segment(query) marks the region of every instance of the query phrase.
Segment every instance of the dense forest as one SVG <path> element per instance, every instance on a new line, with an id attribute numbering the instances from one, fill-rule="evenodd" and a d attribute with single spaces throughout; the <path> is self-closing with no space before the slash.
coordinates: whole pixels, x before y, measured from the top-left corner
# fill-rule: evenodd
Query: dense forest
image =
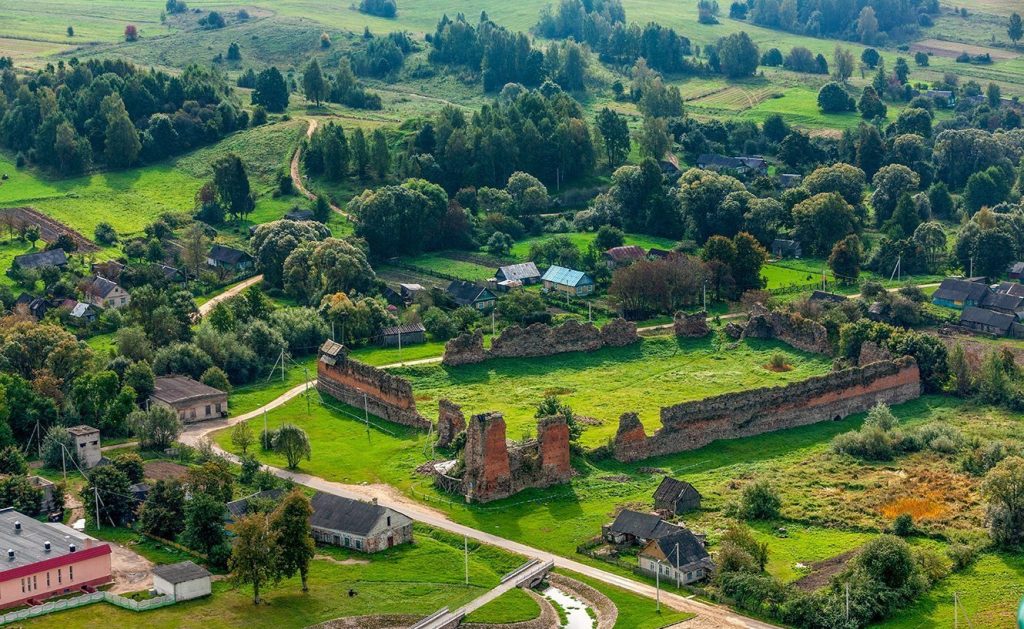
<path id="1" fill-rule="evenodd" d="M 228 133 L 248 125 L 248 115 L 230 99 L 230 89 L 222 76 L 193 65 L 177 76 L 153 70 L 140 70 L 128 62 L 117 60 L 91 60 L 81 63 L 73 59 L 67 65 L 63 61 L 20 79 L 8 68 L 0 77 L 0 146 L 18 153 L 22 161 L 27 160 L 66 174 L 81 172 L 95 162 L 116 168 L 129 167 L 141 161 L 151 162 L 216 141 Z"/>

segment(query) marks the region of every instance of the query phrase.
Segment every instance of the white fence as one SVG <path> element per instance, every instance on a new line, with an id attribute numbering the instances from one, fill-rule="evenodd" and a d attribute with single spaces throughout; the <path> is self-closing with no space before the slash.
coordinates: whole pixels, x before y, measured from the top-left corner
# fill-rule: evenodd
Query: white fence
<path id="1" fill-rule="evenodd" d="M 0 625 L 33 618 L 51 613 L 72 609 L 95 603 L 104 601 L 125 609 L 133 611 L 145 611 L 170 605 L 176 602 L 172 595 L 163 595 L 150 599 L 138 601 L 104 591 L 100 591 L 79 596 L 59 600 L 0 615 Z"/>

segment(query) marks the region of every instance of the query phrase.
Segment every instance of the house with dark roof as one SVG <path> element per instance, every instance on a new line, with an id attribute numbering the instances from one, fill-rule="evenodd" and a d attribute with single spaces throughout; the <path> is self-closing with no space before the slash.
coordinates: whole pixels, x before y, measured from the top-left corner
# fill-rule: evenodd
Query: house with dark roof
<path id="1" fill-rule="evenodd" d="M 963 327 L 976 332 L 998 336 L 1011 336 L 1016 337 L 1021 336 L 1024 331 L 1024 327 L 1016 323 L 1016 316 L 976 307 L 970 306 L 963 309 L 959 323 Z"/>
<path id="2" fill-rule="evenodd" d="M 799 174 L 788 173 L 778 174 L 779 185 L 784 189 L 792 188 L 798 186 L 802 180 L 802 176 Z"/>
<path id="3" fill-rule="evenodd" d="M 1024 296 L 996 292 L 992 290 L 984 295 L 980 305 L 982 308 L 1014 316 L 1020 321 L 1024 316 Z"/>
<path id="4" fill-rule="evenodd" d="M 979 306 L 990 289 L 984 282 L 971 279 L 953 278 L 945 278 L 932 296 L 932 304 L 949 308 L 960 309 Z"/>
<path id="5" fill-rule="evenodd" d="M 559 266 L 552 266 L 547 269 L 542 277 L 542 282 L 545 290 L 565 293 L 576 296 L 583 296 L 592 294 L 595 287 L 594 280 L 584 272 Z"/>
<path id="6" fill-rule="evenodd" d="M 1007 294 L 1020 297 L 1024 297 L 1024 284 L 1022 284 L 1017 282 L 1003 281 L 993 287 L 994 292 L 1002 294 Z"/>
<path id="7" fill-rule="evenodd" d="M 211 594 L 211 572 L 191 561 L 185 561 L 181 563 L 158 565 L 152 569 L 154 589 L 161 595 L 173 596 L 175 601 L 186 601 L 206 596 Z"/>
<path id="8" fill-rule="evenodd" d="M 67 311 L 68 315 L 77 322 L 82 323 L 92 323 L 98 318 L 98 314 L 91 304 L 72 299 L 68 299 L 61 304 L 61 308 Z"/>
<path id="9" fill-rule="evenodd" d="M 493 308 L 496 304 L 496 297 L 493 292 L 472 282 L 461 280 L 454 280 L 447 287 L 446 292 L 453 301 L 459 306 L 468 306 L 480 311 L 487 311 Z"/>
<path id="10" fill-rule="evenodd" d="M 661 579 L 674 582 L 679 586 L 699 581 L 711 575 L 715 566 L 702 541 L 688 529 L 681 529 L 671 535 L 652 540 L 646 543 L 638 555 L 638 566 L 641 571 L 652 577 L 658 575 Z"/>
<path id="11" fill-rule="evenodd" d="M 283 489 L 272 489 L 257 492 L 236 500 L 229 502 L 225 505 L 227 512 L 225 519 L 227 523 L 231 523 L 252 512 L 251 505 L 258 501 L 278 501 L 285 493 Z"/>
<path id="12" fill-rule="evenodd" d="M 1024 262 L 1018 261 L 1009 265 L 1008 270 L 1007 268 L 1008 277 L 1013 280 L 1020 280 L 1024 275 Z"/>
<path id="13" fill-rule="evenodd" d="M 504 266 L 499 267 L 495 274 L 495 280 L 499 286 L 506 282 L 518 282 L 522 285 L 530 285 L 538 283 L 542 277 L 534 261 Z"/>
<path id="14" fill-rule="evenodd" d="M 108 260 L 101 262 L 95 262 L 90 265 L 91 272 L 95 275 L 117 282 L 125 268 L 125 265 L 115 260 Z"/>
<path id="15" fill-rule="evenodd" d="M 88 302 L 94 306 L 102 308 L 120 309 L 130 304 L 131 298 L 129 293 L 115 282 L 100 276 L 95 276 L 81 289 Z"/>
<path id="16" fill-rule="evenodd" d="M 310 521 L 313 537 L 317 542 L 372 553 L 413 541 L 413 522 L 411 518 L 392 509 L 378 505 L 376 501 L 364 502 L 318 491 L 311 500 L 313 512 Z"/>
<path id="17" fill-rule="evenodd" d="M 150 397 L 150 401 L 168 408 L 176 412 L 183 423 L 189 423 L 211 419 L 226 417 L 228 412 L 227 393 L 186 376 L 173 375 L 157 377 L 154 382 L 154 390 Z"/>
<path id="18" fill-rule="evenodd" d="M 610 248 L 603 253 L 603 257 L 608 267 L 612 269 L 631 264 L 636 261 L 646 259 L 647 254 L 641 247 L 633 245 L 628 245 Z"/>
<path id="19" fill-rule="evenodd" d="M 848 300 L 846 296 L 820 290 L 814 290 L 808 299 L 812 302 L 816 302 L 826 304 L 830 303 L 835 304 L 842 303 Z"/>
<path id="20" fill-rule="evenodd" d="M 652 260 L 656 260 L 668 258 L 672 253 L 671 251 L 659 248 L 651 248 L 648 252 L 648 258 Z"/>
<path id="21" fill-rule="evenodd" d="M 218 244 L 214 244 L 207 256 L 207 265 L 217 268 L 224 269 L 235 272 L 239 272 L 252 267 L 253 263 L 252 257 L 247 253 L 239 249 Z"/>
<path id="22" fill-rule="evenodd" d="M 30 254 L 26 254 L 15 256 L 13 265 L 21 269 L 36 269 L 48 266 L 52 266 L 62 268 L 66 266 L 68 262 L 66 252 L 59 248 Z"/>
<path id="23" fill-rule="evenodd" d="M 671 516 L 681 515 L 688 512 L 700 509 L 702 496 L 690 483 L 665 476 L 653 496 L 655 510 L 667 512 Z"/>
<path id="24" fill-rule="evenodd" d="M 768 174 L 768 163 L 762 156 L 742 156 L 732 157 L 715 154 L 703 154 L 698 157 L 697 164 L 698 168 L 720 172 L 729 172 L 744 176 L 758 176 Z"/>
<path id="25" fill-rule="evenodd" d="M 771 244 L 770 248 L 773 256 L 777 258 L 800 258 L 802 255 L 802 247 L 799 241 L 787 239 L 775 239 Z"/>
<path id="26" fill-rule="evenodd" d="M 313 210 L 298 208 L 293 208 L 284 214 L 284 220 L 297 221 L 295 222 L 313 221 L 315 216 Z"/>
<path id="27" fill-rule="evenodd" d="M 379 344 L 385 347 L 402 347 L 410 345 L 421 344 L 426 343 L 426 330 L 422 323 L 417 322 L 408 324 L 387 327 L 382 329 L 379 335 Z"/>
<path id="28" fill-rule="evenodd" d="M 613 522 L 602 527 L 602 535 L 606 541 L 615 544 L 634 544 L 643 545 L 652 540 L 667 536 L 682 530 L 679 526 L 670 523 L 655 515 L 624 509 L 618 515 Z"/>

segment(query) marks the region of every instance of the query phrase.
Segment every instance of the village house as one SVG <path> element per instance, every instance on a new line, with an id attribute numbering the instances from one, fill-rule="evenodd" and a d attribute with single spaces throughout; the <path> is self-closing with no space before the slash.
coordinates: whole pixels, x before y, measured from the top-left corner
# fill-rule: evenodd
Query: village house
<path id="1" fill-rule="evenodd" d="M 961 314 L 959 324 L 963 327 L 976 332 L 1002 337 L 1007 336 L 1017 337 L 1024 336 L 1024 326 L 1019 325 L 1015 316 L 995 311 L 971 306 L 967 306 Z"/>
<path id="2" fill-rule="evenodd" d="M 422 344 L 426 342 L 426 330 L 422 323 L 417 322 L 409 324 L 387 327 L 382 329 L 379 336 L 379 344 L 385 347 L 403 347 L 418 344 Z"/>
<path id="3" fill-rule="evenodd" d="M 990 291 L 988 286 L 977 278 L 970 279 L 952 278 L 946 278 L 941 283 L 939 287 L 932 296 L 932 303 L 939 306 L 957 309 L 980 306 L 984 298 Z"/>
<path id="4" fill-rule="evenodd" d="M 100 435 L 100 429 L 85 425 L 78 425 L 67 429 L 74 439 L 75 443 L 75 450 L 79 463 L 87 469 L 94 467 L 100 463 L 102 458 Z"/>
<path id="5" fill-rule="evenodd" d="M 690 483 L 665 476 L 653 495 L 655 510 L 667 512 L 670 517 L 680 515 L 700 509 L 702 496 Z"/>
<path id="6" fill-rule="evenodd" d="M 534 261 L 516 264 L 503 266 L 499 267 L 495 274 L 495 280 L 498 286 L 506 285 L 509 283 L 518 282 L 518 285 L 530 285 L 538 283 L 542 277 Z"/>
<path id="7" fill-rule="evenodd" d="M 372 553 L 413 541 L 413 523 L 410 518 L 392 509 L 380 506 L 375 502 L 364 502 L 317 491 L 312 500 L 313 513 L 310 519 L 313 537 L 317 542 Z"/>
<path id="8" fill-rule="evenodd" d="M 295 207 L 285 213 L 283 219 L 298 222 L 313 221 L 315 216 L 312 210 Z"/>
<path id="9" fill-rule="evenodd" d="M 802 176 L 799 174 L 788 173 L 778 174 L 779 185 L 784 189 L 787 189 L 796 187 L 802 182 Z"/>
<path id="10" fill-rule="evenodd" d="M 153 587 L 159 594 L 172 596 L 178 602 L 190 600 L 211 595 L 211 572 L 191 561 L 185 561 L 173 564 L 158 565 L 153 568 Z"/>
<path id="11" fill-rule="evenodd" d="M 980 307 L 997 312 L 1014 316 L 1020 321 L 1024 316 L 1024 296 L 990 291 L 984 297 L 981 303 Z"/>
<path id="12" fill-rule="evenodd" d="M 176 412 L 183 423 L 189 423 L 228 416 L 228 408 L 227 393 L 186 376 L 174 375 L 157 377 L 154 383 L 154 390 L 150 397 L 151 402 L 167 407 Z"/>
<path id="13" fill-rule="evenodd" d="M 992 288 L 996 293 L 1012 295 L 1018 297 L 1024 297 L 1024 284 L 1008 281 L 1004 281 L 992 287 Z"/>
<path id="14" fill-rule="evenodd" d="M 408 304 L 413 303 L 418 295 L 424 293 L 426 289 L 421 285 L 417 283 L 403 283 L 399 285 L 401 298 Z"/>
<path id="15" fill-rule="evenodd" d="M 59 248 L 36 253 L 19 255 L 14 258 L 13 266 L 23 269 L 38 269 L 44 267 L 51 266 L 61 268 L 65 267 L 68 263 L 66 252 Z"/>
<path id="16" fill-rule="evenodd" d="M 628 265 L 640 260 L 646 259 L 647 255 L 641 247 L 633 245 L 629 245 L 610 248 L 603 253 L 603 257 L 609 269 L 614 269 L 619 267 Z"/>
<path id="17" fill-rule="evenodd" d="M 24 291 L 17 299 L 14 305 L 14 309 L 28 314 L 37 319 L 41 320 L 52 306 L 48 300 L 34 296 Z"/>
<path id="18" fill-rule="evenodd" d="M 821 290 L 814 290 L 808 299 L 810 301 L 825 304 L 829 303 L 834 304 L 844 303 L 848 300 L 845 296 Z"/>
<path id="19" fill-rule="evenodd" d="M 106 278 L 115 282 L 119 281 L 120 275 L 125 270 L 125 265 L 115 260 L 109 260 L 101 262 L 95 262 L 90 265 L 90 269 L 93 274 L 97 276 Z"/>
<path id="20" fill-rule="evenodd" d="M 96 307 L 118 309 L 125 307 L 130 304 L 131 298 L 128 292 L 116 283 L 100 276 L 96 276 L 83 287 L 82 291 L 89 303 Z"/>
<path id="21" fill-rule="evenodd" d="M 685 585 L 699 581 L 711 575 L 714 570 L 714 565 L 702 541 L 689 530 L 682 529 L 670 535 L 649 541 L 638 554 L 638 568 L 644 573 L 653 577 L 660 573 L 660 579 L 674 582 L 678 585 Z"/>
<path id="22" fill-rule="evenodd" d="M 542 277 L 543 286 L 546 291 L 553 291 L 565 293 L 575 296 L 585 296 L 593 293 L 595 285 L 593 280 L 590 276 L 583 272 L 559 266 L 550 266 Z"/>
<path id="23" fill-rule="evenodd" d="M 225 522 L 229 524 L 252 512 L 250 505 L 257 501 L 268 501 L 276 503 L 285 493 L 283 489 L 273 489 L 269 490 L 263 490 L 225 504 L 226 510 Z"/>
<path id="24" fill-rule="evenodd" d="M 698 157 L 697 164 L 698 168 L 720 172 L 731 172 L 743 176 L 755 176 L 766 175 L 768 171 L 768 163 L 762 156 L 742 156 L 732 157 L 715 154 L 703 154 Z"/>
<path id="25" fill-rule="evenodd" d="M 446 292 L 458 306 L 468 306 L 480 311 L 488 311 L 496 305 L 496 296 L 488 289 L 477 285 L 472 282 L 460 280 L 454 280 L 447 287 Z"/>
<path id="26" fill-rule="evenodd" d="M 1014 280 L 1020 280 L 1024 275 L 1024 262 L 1018 261 L 1013 263 L 1009 266 L 1007 271 L 1009 279 Z"/>
<path id="27" fill-rule="evenodd" d="M 774 239 L 770 247 L 773 258 L 802 258 L 802 247 L 800 241 L 785 239 Z"/>
<path id="28" fill-rule="evenodd" d="M 251 268 L 253 264 L 253 260 L 249 254 L 239 249 L 218 244 L 214 244 L 207 256 L 207 265 L 213 267 L 234 272 L 240 272 Z"/>
<path id="29" fill-rule="evenodd" d="M 11 508 L 0 509 L 0 543 L 7 551 L 6 560 L 0 570 L 0 609 L 24 605 L 31 600 L 40 601 L 50 597 L 82 591 L 86 587 L 94 588 L 111 582 L 111 549 L 109 545 L 61 524 L 40 522 Z"/>
<path id="30" fill-rule="evenodd" d="M 98 314 L 91 304 L 71 299 L 67 299 L 62 302 L 60 307 L 68 313 L 68 316 L 75 320 L 75 322 L 87 324 L 96 321 Z"/>
<path id="31" fill-rule="evenodd" d="M 619 545 L 625 544 L 644 545 L 649 541 L 670 535 L 682 530 L 682 528 L 670 523 L 655 515 L 624 509 L 618 515 L 613 522 L 602 527 L 602 535 L 607 542 Z"/>

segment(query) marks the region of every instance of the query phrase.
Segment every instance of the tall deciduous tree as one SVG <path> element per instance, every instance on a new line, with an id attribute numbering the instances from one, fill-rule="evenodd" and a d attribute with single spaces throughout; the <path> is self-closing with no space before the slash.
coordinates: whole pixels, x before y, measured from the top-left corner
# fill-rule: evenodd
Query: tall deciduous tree
<path id="1" fill-rule="evenodd" d="M 252 96 L 252 104 L 261 106 L 271 112 L 282 112 L 287 108 L 289 97 L 287 85 L 279 70 L 272 66 L 261 71 L 257 77 Z"/>
<path id="2" fill-rule="evenodd" d="M 314 58 L 307 65 L 303 74 L 303 87 L 307 100 L 313 100 L 316 106 L 319 107 L 321 102 L 327 95 L 327 84 L 318 60 Z"/>
<path id="3" fill-rule="evenodd" d="M 848 49 L 842 48 L 837 45 L 834 50 L 833 63 L 833 68 L 834 76 L 837 80 L 845 83 L 853 73 L 855 64 L 854 58 L 852 52 Z"/>
<path id="4" fill-rule="evenodd" d="M 597 117 L 597 127 L 604 140 L 604 146 L 607 160 L 609 167 L 614 168 L 623 162 L 628 155 L 630 146 L 630 138 L 628 126 L 624 117 L 606 107 L 601 110 Z"/>
<path id="5" fill-rule="evenodd" d="M 277 549 L 275 542 L 275 533 L 271 529 L 266 514 L 254 513 L 240 518 L 233 524 L 234 543 L 228 564 L 234 581 L 239 584 L 245 584 L 253 586 L 253 604 L 260 605 L 260 587 L 277 580 L 278 570 L 276 562 Z"/>
<path id="6" fill-rule="evenodd" d="M 141 144 L 138 133 L 130 118 L 120 97 L 116 94 L 111 94 L 104 99 L 101 105 L 101 111 L 106 112 L 105 153 L 106 160 L 111 166 L 123 168 L 129 167 L 137 161 L 141 150 Z"/>
<path id="7" fill-rule="evenodd" d="M 230 214 L 239 219 L 249 214 L 254 206 L 248 176 L 244 165 L 240 157 L 232 152 L 216 160 L 213 165 L 213 182 L 218 201 L 226 210 Z"/>
<path id="8" fill-rule="evenodd" d="M 390 171 L 391 163 L 391 156 L 385 133 L 380 127 L 373 131 L 371 138 L 370 161 L 371 166 L 374 172 L 379 179 L 385 178 Z"/>
<path id="9" fill-rule="evenodd" d="M 992 538 L 998 545 L 1006 547 L 1020 547 L 1024 542 L 1024 459 L 1018 456 L 1012 456 L 1004 459 L 987 474 L 984 484 L 983 491 L 989 502 L 988 513 Z"/>
<path id="10" fill-rule="evenodd" d="M 226 532 L 224 527 L 225 505 L 219 498 L 200 492 L 192 495 L 185 508 L 184 521 L 185 525 L 182 534 L 182 540 L 186 545 L 207 555 L 214 561 L 214 551 L 219 551 L 224 545 L 226 541 Z"/>
<path id="11" fill-rule="evenodd" d="M 1007 34 L 1015 46 L 1024 35 L 1024 22 L 1018 13 L 1014 12 L 1011 15 L 1008 21 Z"/>
<path id="12" fill-rule="evenodd" d="M 193 222 L 183 231 L 180 242 L 182 246 L 181 259 L 193 276 L 198 277 L 206 262 L 206 257 L 210 247 L 210 239 L 202 225 L 197 222 Z"/>
<path id="13" fill-rule="evenodd" d="M 297 487 L 286 496 L 280 505 L 271 516 L 271 528 L 277 539 L 276 568 L 281 576 L 289 578 L 298 572 L 301 579 L 303 591 L 308 591 L 308 578 L 309 564 L 315 553 L 315 545 L 309 521 L 313 511 L 309 500 Z"/>
<path id="14" fill-rule="evenodd" d="M 296 469 L 303 458 L 310 461 L 311 455 L 311 449 L 308 437 L 302 429 L 292 424 L 285 424 L 278 430 L 273 442 L 274 450 L 285 456 L 289 469 Z"/>

